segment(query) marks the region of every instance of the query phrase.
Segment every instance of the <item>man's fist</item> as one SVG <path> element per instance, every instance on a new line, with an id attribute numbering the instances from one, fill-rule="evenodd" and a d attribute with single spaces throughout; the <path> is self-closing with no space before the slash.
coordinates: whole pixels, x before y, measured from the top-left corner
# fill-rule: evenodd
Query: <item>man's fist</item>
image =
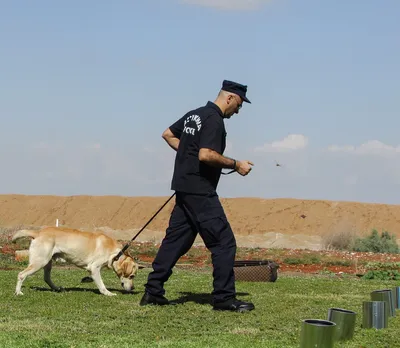
<path id="1" fill-rule="evenodd" d="M 243 161 L 237 161 L 236 164 L 236 170 L 240 175 L 245 176 L 252 170 L 252 166 L 254 165 L 251 161 L 245 160 Z"/>

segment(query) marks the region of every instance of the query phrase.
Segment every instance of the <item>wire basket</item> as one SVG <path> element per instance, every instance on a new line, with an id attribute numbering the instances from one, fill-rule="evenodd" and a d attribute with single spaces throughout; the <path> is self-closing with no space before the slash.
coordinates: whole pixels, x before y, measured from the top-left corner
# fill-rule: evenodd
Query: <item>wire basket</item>
<path id="1" fill-rule="evenodd" d="M 278 270 L 279 266 L 276 262 L 269 260 L 236 260 L 234 264 L 235 279 L 240 281 L 261 282 L 276 282 L 278 275 Z"/>

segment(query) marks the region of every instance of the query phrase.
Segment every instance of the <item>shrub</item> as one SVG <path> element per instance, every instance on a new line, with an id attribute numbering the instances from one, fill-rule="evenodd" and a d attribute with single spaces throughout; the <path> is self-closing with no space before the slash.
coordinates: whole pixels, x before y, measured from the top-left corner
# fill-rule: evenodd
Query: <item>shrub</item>
<path id="1" fill-rule="evenodd" d="M 371 262 L 367 262 L 364 267 L 365 269 L 370 270 L 387 270 L 400 269 L 400 262 L 379 262 L 373 261 Z"/>
<path id="2" fill-rule="evenodd" d="M 395 235 L 391 234 L 387 231 L 383 231 L 380 237 L 377 230 L 373 229 L 371 234 L 367 237 L 363 238 L 357 238 L 353 247 L 354 251 L 364 252 L 385 253 L 399 253 L 399 247 L 397 243 Z"/>
<path id="3" fill-rule="evenodd" d="M 286 258 L 283 260 L 283 264 L 284 263 L 292 265 L 296 265 L 304 263 L 302 262 L 304 261 L 300 258 L 292 258 L 288 257 L 290 258 Z"/>
<path id="4" fill-rule="evenodd" d="M 382 281 L 389 280 L 400 280 L 400 272 L 397 270 L 370 270 L 361 278 L 366 279 L 371 279 L 384 280 Z"/>
<path id="5" fill-rule="evenodd" d="M 351 250 L 352 246 L 354 245 L 355 237 L 354 232 L 346 230 L 347 229 L 340 229 L 342 230 L 337 230 L 324 236 L 322 242 L 325 249 L 330 250 Z"/>
<path id="6" fill-rule="evenodd" d="M 328 266 L 351 266 L 352 264 L 353 263 L 349 260 L 329 260 L 324 263 Z"/>

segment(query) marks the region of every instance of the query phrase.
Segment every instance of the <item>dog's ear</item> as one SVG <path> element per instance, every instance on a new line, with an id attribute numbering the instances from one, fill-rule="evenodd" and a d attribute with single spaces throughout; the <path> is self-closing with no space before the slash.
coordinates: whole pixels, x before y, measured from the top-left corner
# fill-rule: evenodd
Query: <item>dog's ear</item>
<path id="1" fill-rule="evenodd" d="M 140 260 L 139 258 L 135 256 L 134 259 L 133 257 L 135 263 L 137 264 L 138 268 L 138 269 L 142 269 L 146 267 L 145 266 L 141 264 L 140 265 Z"/>
<path id="2" fill-rule="evenodd" d="M 137 258 L 136 260 L 135 258 L 135 262 L 137 266 L 137 269 L 141 269 L 145 268 L 145 266 L 139 263 Z"/>
<path id="3" fill-rule="evenodd" d="M 133 258 L 129 251 L 130 250 L 126 250 L 125 252 L 124 250 L 124 254 L 129 257 Z"/>

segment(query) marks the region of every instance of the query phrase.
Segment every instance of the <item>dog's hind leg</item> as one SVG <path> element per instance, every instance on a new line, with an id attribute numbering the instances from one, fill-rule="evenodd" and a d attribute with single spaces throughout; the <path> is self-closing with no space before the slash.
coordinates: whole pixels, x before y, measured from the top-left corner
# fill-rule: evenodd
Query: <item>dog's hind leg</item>
<path id="1" fill-rule="evenodd" d="M 17 283 L 15 291 L 15 295 L 23 295 L 21 288 L 24 281 L 28 276 L 32 275 L 41 269 L 46 266 L 51 259 L 51 253 L 52 245 L 40 245 L 38 239 L 34 239 L 31 243 L 29 250 L 29 263 L 28 267 L 19 273 L 17 279 Z"/>
<path id="2" fill-rule="evenodd" d="M 117 294 L 112 293 L 108 290 L 106 288 L 101 277 L 100 270 L 102 269 L 99 267 L 93 267 L 91 271 L 91 276 L 97 286 L 99 290 L 103 295 L 110 296 L 114 296 Z"/>
<path id="3" fill-rule="evenodd" d="M 15 295 L 23 295 L 22 291 L 21 293 L 21 288 L 24 281 L 27 277 L 35 273 L 40 270 L 43 266 L 43 264 L 30 264 L 26 269 L 22 271 L 18 274 L 18 278 L 15 293 Z"/>
<path id="4" fill-rule="evenodd" d="M 52 281 L 51 278 L 52 260 L 50 260 L 44 268 L 44 280 L 49 286 L 52 290 L 59 292 L 63 290 L 63 288 L 61 287 L 56 286 Z"/>

